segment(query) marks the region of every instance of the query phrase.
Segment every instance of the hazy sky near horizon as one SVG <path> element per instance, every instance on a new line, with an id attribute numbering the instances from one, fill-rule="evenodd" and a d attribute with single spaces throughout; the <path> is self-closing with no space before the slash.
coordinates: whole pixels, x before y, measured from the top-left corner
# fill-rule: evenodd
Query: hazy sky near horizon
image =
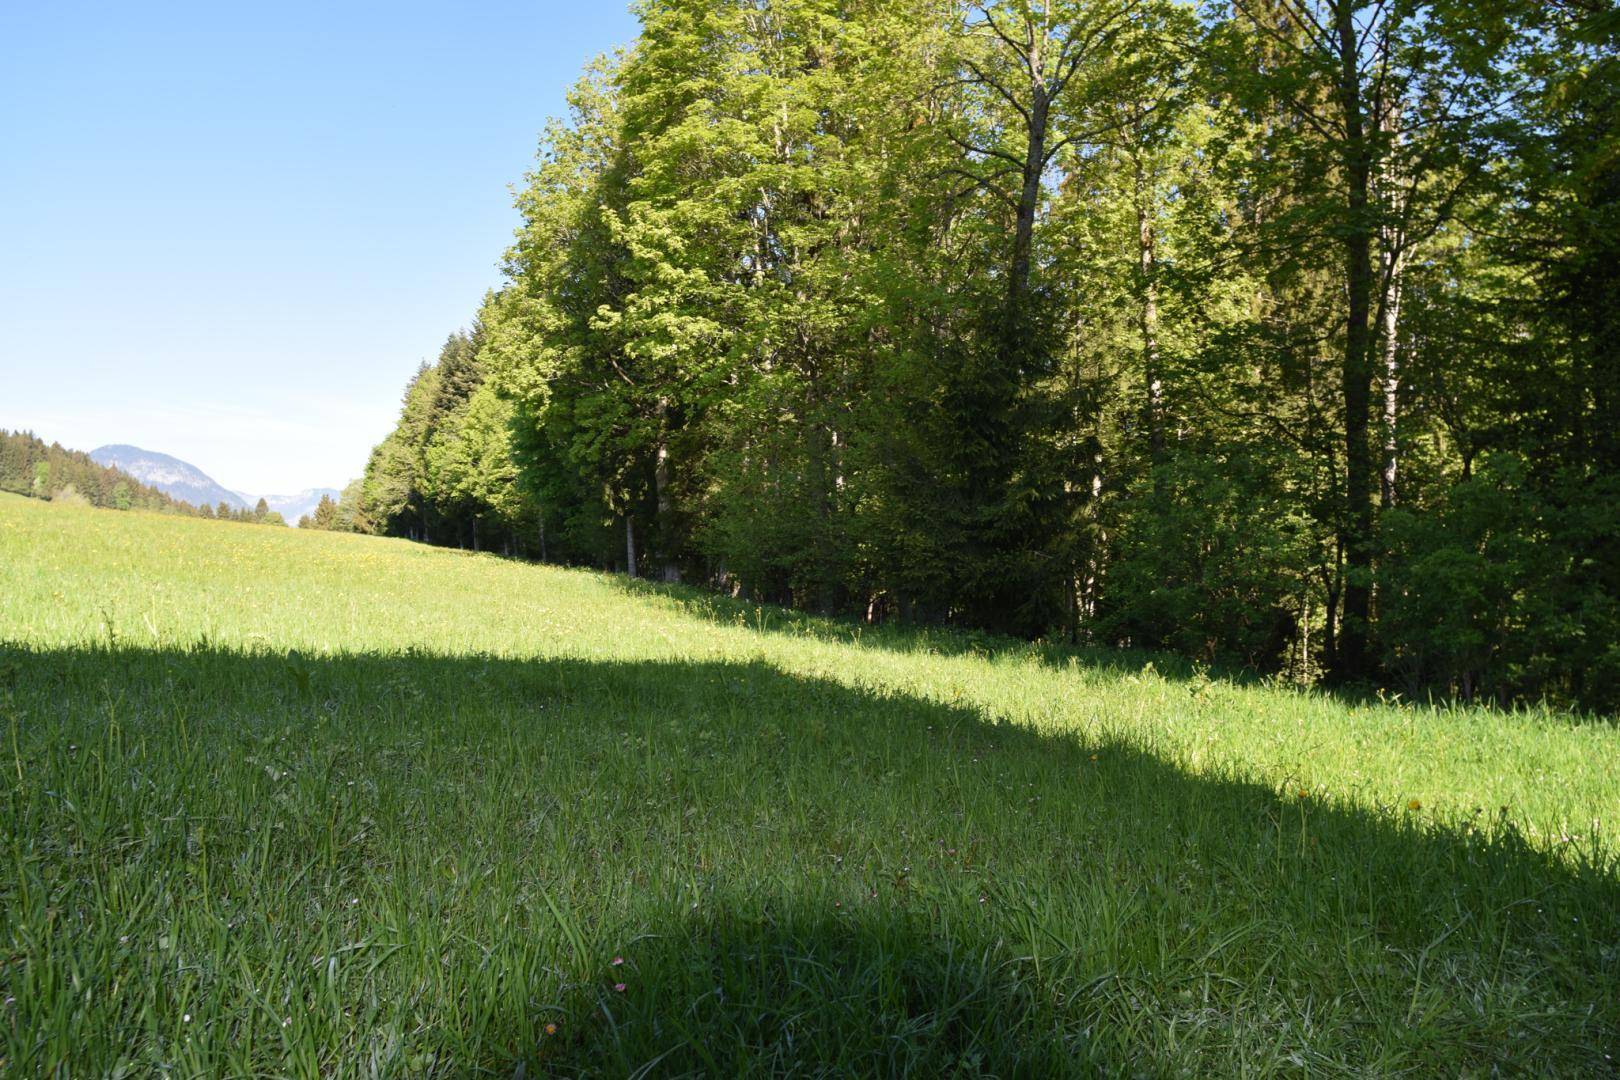
<path id="1" fill-rule="evenodd" d="M 407 377 L 474 315 L 485 290 L 500 284 L 499 260 L 518 222 L 509 193 L 532 164 L 543 124 L 565 110 L 564 94 L 591 57 L 630 42 L 636 30 L 625 0 L 509 0 L 427 3 L 293 0 L 279 4 L 0 2 L 0 429 L 28 429 L 77 450 L 124 442 L 185 458 L 230 488 L 261 495 L 342 484 L 360 473 L 370 449 L 391 429 Z"/>

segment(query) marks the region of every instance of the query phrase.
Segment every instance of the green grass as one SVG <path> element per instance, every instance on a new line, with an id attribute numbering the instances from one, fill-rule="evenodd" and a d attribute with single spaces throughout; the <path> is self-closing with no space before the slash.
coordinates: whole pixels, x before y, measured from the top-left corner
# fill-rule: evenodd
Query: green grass
<path id="1" fill-rule="evenodd" d="M 60 507 L 0 495 L 1 962 L 0 1071 L 12 1075 L 938 1075 L 1605 1074 L 1620 1056 L 1620 877 L 1611 842 L 1620 813 L 1620 730 L 1551 714 L 1346 704 L 1323 695 L 1140 670 L 1130 659 L 851 625 L 400 542 Z"/>

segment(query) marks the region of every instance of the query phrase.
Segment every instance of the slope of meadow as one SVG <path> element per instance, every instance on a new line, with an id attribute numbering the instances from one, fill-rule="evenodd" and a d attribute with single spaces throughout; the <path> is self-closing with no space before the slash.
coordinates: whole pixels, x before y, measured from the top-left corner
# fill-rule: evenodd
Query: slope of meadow
<path id="1" fill-rule="evenodd" d="M 0 495 L 0 719 L 4 735 L 0 1073 L 306 1075 L 1090 1074 L 1606 1073 L 1620 1054 L 1620 877 L 1611 842 L 1620 813 L 1620 729 L 1543 714 L 1347 704 L 1324 695 L 1156 673 L 1138 661 L 901 630 L 876 631 L 619 581 L 393 541 L 65 507 Z"/>

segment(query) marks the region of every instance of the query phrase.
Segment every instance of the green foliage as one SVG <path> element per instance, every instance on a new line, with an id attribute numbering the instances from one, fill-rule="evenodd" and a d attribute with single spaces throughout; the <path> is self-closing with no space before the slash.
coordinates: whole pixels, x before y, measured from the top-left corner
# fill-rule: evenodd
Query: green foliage
<path id="1" fill-rule="evenodd" d="M 68 505 L 89 506 L 89 500 L 75 489 L 74 485 L 70 483 L 53 492 L 51 496 L 52 502 Z"/>
<path id="2" fill-rule="evenodd" d="M 376 531 L 376 526 L 365 500 L 365 478 L 361 477 L 350 482 L 340 493 L 338 508 L 338 527 L 340 531 L 364 533 L 372 533 Z"/>
<path id="3" fill-rule="evenodd" d="M 1297 640 L 1297 621 L 1312 584 L 1298 569 L 1309 565 L 1311 522 L 1292 508 L 1279 463 L 1256 458 L 1240 448 L 1201 457 L 1181 453 L 1141 482 L 1142 490 L 1126 494 L 1133 511 L 1120 525 L 1119 556 L 1111 563 L 1111 581 L 1097 619 L 1109 639 L 1141 648 L 1169 650 L 1223 667 L 1244 667 L 1269 673 L 1297 670 L 1288 646 Z"/>
<path id="4" fill-rule="evenodd" d="M 1173 0 L 938 3 L 933 0 L 672 0 L 642 5 L 635 47 L 589 66 L 516 198 L 523 221 L 506 259 L 508 281 L 408 386 L 399 419 L 338 516 L 360 530 L 688 582 L 826 612 L 1177 652 L 1301 680 L 1614 708 L 1614 612 L 1620 604 L 1620 545 L 1606 501 L 1620 479 L 1620 367 L 1616 24 L 1606 5 L 1229 1 L 1200 8 Z"/>
<path id="5" fill-rule="evenodd" d="M 122 510 L 140 509 L 170 513 L 197 514 L 199 510 L 138 482 L 118 469 L 100 465 L 83 452 L 65 449 L 58 444 L 48 445 L 28 432 L 10 432 L 0 429 L 0 490 L 29 495 L 42 499 L 68 498 L 102 508 Z"/>
<path id="6" fill-rule="evenodd" d="M 317 529 L 374 532 L 460 546 L 525 554 L 529 549 L 529 523 L 537 513 L 525 490 L 519 487 L 512 443 L 513 404 L 488 381 L 483 353 L 487 336 L 480 322 L 471 333 L 452 334 L 435 364 L 423 366 L 408 388 L 398 426 L 372 454 L 364 477 L 325 513 L 318 509 L 311 523 Z"/>
<path id="7" fill-rule="evenodd" d="M 1381 595 L 1390 651 L 1386 666 L 1415 692 L 1433 686 L 1469 699 L 1508 701 L 1516 694 L 1585 701 L 1609 711 L 1620 707 L 1620 606 L 1601 586 L 1579 596 L 1570 589 L 1571 581 L 1592 580 L 1604 571 L 1589 561 L 1592 548 L 1606 544 L 1620 526 L 1620 483 L 1547 498 L 1533 488 L 1525 464 L 1509 454 L 1488 455 L 1476 476 L 1449 489 L 1445 503 L 1422 515 L 1395 510 L 1386 519 L 1390 557 Z"/>
<path id="8" fill-rule="evenodd" d="M 1411 693 L 1432 685 L 1468 697 L 1491 696 L 1523 671 L 1527 656 L 1503 654 L 1523 642 L 1515 631 L 1539 623 L 1550 613 L 1536 610 L 1545 596 L 1538 587 L 1557 576 L 1550 552 L 1538 545 L 1533 509 L 1522 495 L 1523 472 L 1513 460 L 1494 456 L 1487 459 L 1478 475 L 1449 489 L 1444 505 L 1422 514 L 1397 509 L 1386 516 L 1387 545 L 1392 554 L 1381 591 L 1383 618 L 1393 650 L 1386 666 L 1407 679 Z"/>
<path id="9" fill-rule="evenodd" d="M 329 496 L 323 495 L 311 517 L 311 524 L 313 528 L 326 531 L 333 531 L 338 525 L 338 505 Z"/>

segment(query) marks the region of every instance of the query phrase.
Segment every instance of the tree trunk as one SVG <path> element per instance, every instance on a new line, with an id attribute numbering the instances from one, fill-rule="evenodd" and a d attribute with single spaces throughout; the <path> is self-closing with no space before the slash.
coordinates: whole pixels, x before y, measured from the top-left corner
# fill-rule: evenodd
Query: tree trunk
<path id="1" fill-rule="evenodd" d="M 1339 591 L 1335 588 L 1326 592 L 1325 599 L 1323 642 L 1324 666 L 1335 668 L 1338 664 L 1337 636 Z"/>
<path id="2" fill-rule="evenodd" d="M 1399 463 L 1398 427 L 1400 380 L 1399 319 L 1402 296 L 1401 280 L 1404 258 L 1397 253 L 1389 257 L 1394 264 L 1387 268 L 1387 294 L 1382 311 L 1383 393 L 1383 464 L 1381 476 L 1381 508 L 1387 510 L 1395 505 Z"/>
<path id="3" fill-rule="evenodd" d="M 1007 300 L 1007 344 L 1014 354 L 1021 356 L 1028 342 L 1027 298 L 1032 265 L 1033 231 L 1040 198 L 1042 174 L 1045 166 L 1050 107 L 1042 49 L 1044 35 L 1031 31 L 1028 59 L 1031 87 L 1031 98 L 1026 131 L 1026 155 L 1022 173 L 1022 185 L 1017 205 Z"/>
<path id="4" fill-rule="evenodd" d="M 1156 274 L 1156 235 L 1152 218 L 1152 196 L 1143 164 L 1138 152 L 1135 162 L 1135 206 L 1137 217 L 1141 290 L 1139 325 L 1142 341 L 1147 416 L 1153 460 L 1156 466 L 1162 457 L 1165 444 L 1163 421 L 1163 387 L 1159 368 L 1158 323 L 1158 296 Z"/>
<path id="5" fill-rule="evenodd" d="M 1373 230 L 1370 218 L 1371 169 L 1362 104 L 1356 30 L 1351 0 L 1336 0 L 1334 11 L 1341 65 L 1339 89 L 1344 133 L 1342 165 L 1345 171 L 1347 217 L 1343 234 L 1347 312 L 1342 382 L 1345 416 L 1345 504 L 1340 527 L 1345 555 L 1345 580 L 1335 675 L 1341 682 L 1362 679 L 1368 674 L 1374 522 L 1371 493 L 1374 459 L 1369 438 L 1372 373 L 1370 317 L 1374 275 L 1371 260 Z"/>
<path id="6" fill-rule="evenodd" d="M 673 512 L 672 489 L 667 438 L 664 432 L 668 416 L 668 402 L 660 401 L 658 411 L 660 434 L 656 448 L 654 477 L 658 522 L 658 555 L 662 562 L 661 578 L 667 582 L 678 582 L 680 578 L 679 568 L 670 556 L 671 552 L 663 549 L 671 547 L 671 537 L 673 533 Z"/>
<path id="7" fill-rule="evenodd" d="M 1088 548 L 1085 563 L 1085 570 L 1081 587 L 1081 598 L 1076 600 L 1077 622 L 1090 620 L 1095 617 L 1104 569 L 1102 553 L 1107 541 L 1107 532 L 1099 526 Z M 1093 469 L 1089 484 L 1091 512 L 1096 514 L 1104 488 L 1103 457 L 1100 453 L 1093 456 Z"/>
<path id="8" fill-rule="evenodd" d="M 1302 591 L 1299 642 L 1300 646 L 1298 664 L 1294 676 L 1294 682 L 1302 684 L 1308 682 L 1310 675 L 1310 622 L 1312 611 L 1309 587 Z"/>
<path id="9" fill-rule="evenodd" d="M 634 578 L 638 576 L 637 563 L 637 550 L 633 515 L 628 513 L 625 516 L 626 537 L 627 571 L 629 577 Z"/>
<path id="10" fill-rule="evenodd" d="M 543 505 L 538 512 L 538 534 L 540 557 L 541 562 L 549 562 L 547 547 L 547 541 L 544 510 Z"/>
<path id="11" fill-rule="evenodd" d="M 1031 120 L 1027 131 L 1026 154 L 1021 192 L 1016 212 L 1014 241 L 1009 284 L 1009 311 L 1015 317 L 1022 313 L 1031 275 L 1034 224 L 1039 202 L 1045 145 L 1048 105 L 1043 87 L 1037 85 L 1034 90 L 1035 99 L 1031 109 Z"/>
<path id="12" fill-rule="evenodd" d="M 1406 208 L 1402 196 L 1401 176 L 1390 161 L 1379 172 L 1381 184 L 1380 203 L 1394 217 L 1380 229 L 1381 244 L 1380 267 L 1381 273 L 1380 322 L 1383 393 L 1383 458 L 1381 475 L 1380 508 L 1387 511 L 1396 504 L 1399 462 L 1400 348 L 1399 336 L 1407 237 L 1401 223 Z M 1379 129 L 1393 140 L 1400 139 L 1398 109 L 1386 106 L 1379 116 Z"/>

